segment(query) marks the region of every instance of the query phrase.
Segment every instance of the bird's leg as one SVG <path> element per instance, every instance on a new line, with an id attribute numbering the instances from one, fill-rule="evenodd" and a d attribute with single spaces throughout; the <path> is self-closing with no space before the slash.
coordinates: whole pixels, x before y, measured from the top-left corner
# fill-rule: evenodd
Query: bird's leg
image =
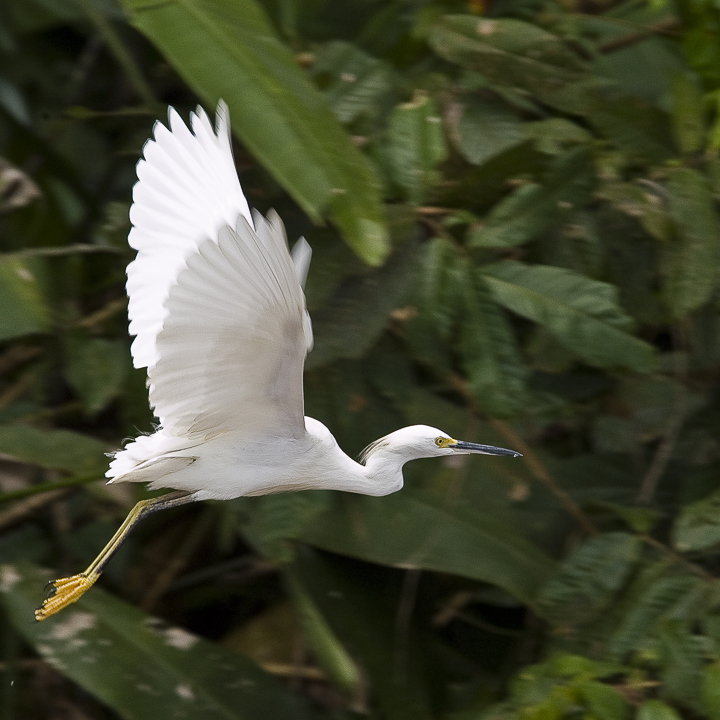
<path id="1" fill-rule="evenodd" d="M 51 589 L 42 605 L 35 612 L 35 619 L 40 622 L 78 600 L 96 581 L 107 563 L 136 524 L 146 516 L 161 510 L 179 506 L 194 501 L 193 494 L 183 491 L 177 491 L 155 498 L 140 501 L 135 505 L 113 537 L 84 572 L 73 576 L 58 579 L 50 583 Z"/>

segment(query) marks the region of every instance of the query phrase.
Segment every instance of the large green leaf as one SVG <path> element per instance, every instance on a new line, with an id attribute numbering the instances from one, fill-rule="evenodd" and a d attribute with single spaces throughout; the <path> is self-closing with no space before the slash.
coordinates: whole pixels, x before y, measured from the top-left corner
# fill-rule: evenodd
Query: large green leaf
<path id="1" fill-rule="evenodd" d="M 711 188 L 703 175 L 694 169 L 682 168 L 673 173 L 668 180 L 669 210 L 676 227 L 676 236 L 669 247 L 666 262 L 666 278 L 665 296 L 674 318 L 682 318 L 709 300 L 720 275 L 720 220 L 717 214 Z"/>
<path id="2" fill-rule="evenodd" d="M 447 116 L 450 138 L 464 157 L 473 164 L 481 165 L 491 158 L 525 141 L 527 136 L 517 115 L 506 104 L 491 100 L 461 97 L 450 106 Z"/>
<path id="3" fill-rule="evenodd" d="M 675 521 L 673 529 L 673 544 L 679 551 L 695 551 L 707 549 L 720 543 L 720 492 L 716 492 L 703 499 L 684 506 Z"/>
<path id="4" fill-rule="evenodd" d="M 411 240 L 395 252 L 383 267 L 363 275 L 351 277 L 344 282 L 329 302 L 312 314 L 315 345 L 307 360 L 306 367 L 310 369 L 324 365 L 339 358 L 358 358 L 375 342 L 386 326 L 390 314 L 400 304 L 407 293 L 417 265 L 418 255 L 417 243 Z"/>
<path id="5" fill-rule="evenodd" d="M 673 128 L 677 145 L 683 154 L 691 154 L 701 150 L 705 142 L 706 129 L 705 114 L 701 85 L 694 74 L 687 73 L 678 73 L 672 77 L 671 92 Z"/>
<path id="6" fill-rule="evenodd" d="M 211 106 L 224 98 L 230 109 L 234 130 L 252 152 L 286 188 L 305 211 L 317 220 L 327 211 L 341 229 L 346 240 L 363 259 L 372 264 L 381 264 L 389 249 L 379 194 L 379 186 L 373 168 L 342 129 L 322 95 L 307 79 L 288 50 L 278 39 L 260 5 L 252 0 L 174 0 L 159 3 L 154 0 L 122 0 L 132 22 L 153 41 L 198 95 Z"/>
<path id="7" fill-rule="evenodd" d="M 232 720 L 306 720 L 315 716 L 303 700 L 286 690 L 281 683 L 241 656 L 179 628 L 147 615 L 96 587 L 70 609 L 41 623 L 33 622 L 33 614 L 49 576 L 47 572 L 25 565 L 2 565 L 0 569 L 0 596 L 13 626 L 47 662 L 111 707 L 125 720 L 146 720 L 150 718 L 194 718 Z"/>
<path id="8" fill-rule="evenodd" d="M 313 604 L 324 620 L 363 669 L 368 687 L 380 707 L 382 717 L 388 720 L 429 720 L 435 716 L 431 709 L 428 670 L 422 661 L 419 637 L 409 618 L 400 615 L 403 591 L 401 574 L 387 568 L 366 565 L 346 558 L 328 556 L 304 547 L 287 573 Z"/>
<path id="9" fill-rule="evenodd" d="M 433 29 L 429 38 L 431 46 L 440 56 L 484 75 L 498 84 L 517 87 L 541 96 L 551 95 L 568 83 L 576 82 L 585 75 L 585 67 L 579 57 L 558 37 L 532 24 L 513 19 L 488 19 L 470 15 L 449 15 L 442 18 Z"/>
<path id="10" fill-rule="evenodd" d="M 701 700 L 703 709 L 711 720 L 720 720 L 720 661 L 716 661 L 704 666 L 701 684 Z M 674 720 L 676 718 L 658 718 L 657 720 Z M 654 718 L 646 720 L 655 720 L 657 719 Z"/>
<path id="11" fill-rule="evenodd" d="M 447 148 L 440 115 L 434 102 L 430 97 L 420 94 L 411 102 L 400 104 L 392 112 L 389 119 L 389 140 L 388 151 L 392 164 L 392 170 L 396 181 L 407 193 L 408 198 L 418 205 L 423 202 L 428 191 L 437 181 L 439 176 L 434 169 L 447 155 Z"/>
<path id="12" fill-rule="evenodd" d="M 36 465 L 44 468 L 71 472 L 75 475 L 83 475 L 97 472 L 99 477 L 103 474 L 107 465 L 106 451 L 110 448 L 102 442 L 90 436 L 67 430 L 51 430 L 35 428 L 23 425 L 0 425 L 0 451 L 20 461 Z"/>
<path id="13" fill-rule="evenodd" d="M 391 89 L 394 78 L 394 73 L 390 64 L 369 55 L 350 43 L 342 41 L 332 41 L 319 50 L 312 66 L 312 73 L 322 81 L 327 75 L 331 78 L 328 83 L 322 83 L 325 96 L 337 118 L 344 123 L 350 123 L 363 115 L 374 119 L 382 107 L 384 98 Z"/>
<path id="14" fill-rule="evenodd" d="M 463 365 L 470 387 L 480 406 L 488 413 L 495 416 L 511 416 L 520 409 L 525 393 L 526 370 L 521 359 L 514 334 L 505 313 L 493 300 L 484 279 L 465 261 L 459 261 L 457 282 L 463 295 L 463 303 L 461 320 L 460 349 Z"/>
<path id="15" fill-rule="evenodd" d="M 541 235 L 584 203 L 588 197 L 594 181 L 587 152 L 581 148 L 565 153 L 554 160 L 543 184 L 529 183 L 518 188 L 495 206 L 482 225 L 471 228 L 468 234 L 468 244 L 477 247 L 509 247 L 527 242 Z"/>
<path id="16" fill-rule="evenodd" d="M 601 135 L 612 142 L 628 156 L 652 162 L 661 162 L 671 157 L 672 147 L 671 125 L 668 115 L 647 101 L 640 98 L 627 96 L 601 87 L 580 87 L 571 101 L 567 99 L 573 94 L 567 90 L 563 102 L 557 104 L 566 111 L 583 115 L 588 123 Z"/>
<path id="17" fill-rule="evenodd" d="M 530 603 L 552 567 L 551 559 L 494 516 L 469 507 L 438 503 L 437 497 L 407 488 L 402 492 L 382 498 L 345 495 L 338 495 L 332 508 L 302 533 L 300 539 L 324 549 L 381 564 L 440 571 L 472 578 L 497 585 L 523 600 Z"/>
<path id="18" fill-rule="evenodd" d="M 637 712 L 637 720 L 681 720 L 680 715 L 671 707 L 660 700 L 652 699 L 642 703 Z"/>
<path id="19" fill-rule="evenodd" d="M 286 566 L 283 573 L 288 590 L 292 599 L 296 615 L 308 641 L 318 661 L 332 679 L 349 694 L 358 695 L 363 691 L 364 680 L 355 662 L 335 633 L 299 576 L 292 567 Z M 302 554 L 307 555 L 307 547 Z"/>
<path id="20" fill-rule="evenodd" d="M 7 256 L 0 259 L 0 340 L 11 338 L 32 333 L 45 331 L 49 324 L 48 311 L 43 299 L 38 282 L 29 264 L 21 259 Z"/>
<path id="21" fill-rule="evenodd" d="M 590 364 L 600 367 L 622 367 L 646 372 L 654 366 L 655 352 L 651 345 L 629 334 L 632 321 L 617 304 L 617 289 L 606 283 L 593 280 L 572 271 L 549 266 L 531 266 L 514 260 L 482 267 L 482 274 L 495 300 L 506 308 L 547 328 L 559 342 Z"/>
<path id="22" fill-rule="evenodd" d="M 66 375 L 70 383 L 82 399 L 89 414 L 94 414 L 106 407 L 113 398 L 120 393 L 126 376 L 130 368 L 130 354 L 126 343 L 120 340 L 108 340 L 101 338 L 89 338 L 77 336 L 67 338 L 65 344 Z"/>

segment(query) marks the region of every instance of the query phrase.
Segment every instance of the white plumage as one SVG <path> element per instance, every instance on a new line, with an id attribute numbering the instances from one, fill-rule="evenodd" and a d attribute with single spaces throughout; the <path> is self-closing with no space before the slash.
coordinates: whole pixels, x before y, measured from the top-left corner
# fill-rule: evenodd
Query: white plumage
<path id="1" fill-rule="evenodd" d="M 302 381 L 305 356 L 312 346 L 312 330 L 302 290 L 310 259 L 310 247 L 301 239 L 290 255 L 282 223 L 275 213 L 251 216 L 233 163 L 227 107 L 219 104 L 215 132 L 202 108 L 191 116 L 192 133 L 172 108 L 169 112 L 170 130 L 158 122 L 138 164 L 138 182 L 134 187 L 129 244 L 139 252 L 128 268 L 129 332 L 136 336 L 131 348 L 135 367 L 148 367 L 149 400 L 161 424 L 154 434 L 140 436 L 116 453 L 107 473 L 110 482 L 140 481 L 181 491 L 138 503 L 115 536 L 84 573 L 55 581 L 54 591 L 35 615 L 40 621 L 76 600 L 91 586 L 133 525 L 147 513 L 189 502 L 315 488 L 327 488 L 380 496 L 402 488 L 402 464 L 416 458 L 471 453 L 518 456 L 514 451 L 454 440 L 438 429 L 423 425 L 402 428 L 367 447 L 361 465 L 344 454 L 325 425 L 304 415 Z"/>

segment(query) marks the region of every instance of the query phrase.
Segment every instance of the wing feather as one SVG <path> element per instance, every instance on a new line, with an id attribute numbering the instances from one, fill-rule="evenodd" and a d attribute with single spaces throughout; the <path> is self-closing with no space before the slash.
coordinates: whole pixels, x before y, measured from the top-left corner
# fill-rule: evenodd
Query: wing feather
<path id="1" fill-rule="evenodd" d="M 304 432 L 302 377 L 305 355 L 312 345 L 312 332 L 302 288 L 310 259 L 310 247 L 302 240 L 290 256 L 282 223 L 273 212 L 267 219 L 251 215 L 233 163 L 227 107 L 219 103 L 215 131 L 202 108 L 192 114 L 189 128 L 171 107 L 168 128 L 158 122 L 137 167 L 138 181 L 134 188 L 129 244 L 139 252 L 128 268 L 128 282 L 130 333 L 136 336 L 132 346 L 135 367 L 147 367 L 150 400 L 162 425 L 154 434 L 137 438 L 116 454 L 106 476 L 116 479 L 147 479 L 139 469 L 160 467 L 154 460 L 164 457 L 184 457 L 207 438 L 228 430 L 256 435 L 298 437 Z"/>
<path id="2" fill-rule="evenodd" d="M 241 215 L 234 231 L 226 226 L 219 231 L 217 243 L 209 239 L 189 258 L 166 302 L 169 313 L 157 338 L 159 360 L 149 372 L 150 399 L 165 429 L 175 436 L 206 438 L 227 431 L 279 437 L 300 437 L 304 432 L 302 378 L 304 360 L 312 339 L 307 337 L 305 300 L 288 250 L 281 221 L 274 213 L 267 221 L 256 215 L 257 233 Z"/>
<path id="3" fill-rule="evenodd" d="M 239 214 L 252 222 L 247 202 L 242 192 L 233 161 L 229 133 L 229 121 L 226 107 L 221 103 L 218 107 L 216 133 L 212 129 L 208 117 L 201 108 L 191 116 L 192 134 L 173 108 L 169 110 L 170 129 L 157 122 L 154 129 L 154 139 L 145 144 L 144 159 L 137 164 L 138 182 L 134 188 L 130 217 L 133 227 L 129 236 L 129 244 L 138 251 L 137 257 L 128 267 L 128 282 L 130 333 L 136 336 L 132 349 L 135 367 L 152 367 L 157 361 L 156 339 L 167 313 L 164 303 L 187 259 L 206 239 L 216 239 L 220 228 L 226 225 L 234 226 Z"/>

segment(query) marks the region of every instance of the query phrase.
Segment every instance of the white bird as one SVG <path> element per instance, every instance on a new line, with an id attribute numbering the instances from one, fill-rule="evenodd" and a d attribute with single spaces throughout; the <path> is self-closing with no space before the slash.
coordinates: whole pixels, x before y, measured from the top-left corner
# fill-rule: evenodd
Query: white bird
<path id="1" fill-rule="evenodd" d="M 402 489 L 402 465 L 412 459 L 472 453 L 519 456 L 515 451 L 456 440 L 437 428 L 422 425 L 407 427 L 383 437 L 366 448 L 359 464 L 342 452 L 329 430 L 320 421 L 304 416 L 302 376 L 305 357 L 312 347 L 312 331 L 303 290 L 312 251 L 302 238 L 289 253 L 283 225 L 274 211 L 266 218 L 249 211 L 233 162 L 227 107 L 219 103 L 215 131 L 202 108 L 191 115 L 192 133 L 172 107 L 169 111 L 169 129 L 158 122 L 137 166 L 138 182 L 134 187 L 129 244 L 139 252 L 128 268 L 129 332 L 136 336 L 131 349 L 135 367 L 147 367 L 150 403 L 161 423 L 155 433 L 136 438 L 115 454 L 107 474 L 110 482 L 148 482 L 151 488 L 173 488 L 176 492 L 137 503 L 111 541 L 83 573 L 54 581 L 47 599 L 36 612 L 36 620 L 45 619 L 76 600 L 91 587 L 131 528 L 143 517 L 155 511 L 205 499 L 227 500 L 238 497 L 308 489 L 332 489 L 381 497 Z"/>

